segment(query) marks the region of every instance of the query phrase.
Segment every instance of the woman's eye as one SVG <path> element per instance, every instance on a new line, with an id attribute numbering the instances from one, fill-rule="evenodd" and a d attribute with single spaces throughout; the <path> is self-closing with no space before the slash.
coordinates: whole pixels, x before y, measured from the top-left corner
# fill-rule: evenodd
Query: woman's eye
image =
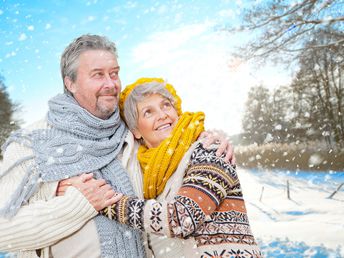
<path id="1" fill-rule="evenodd" d="M 163 108 L 170 108 L 172 106 L 170 102 L 169 101 L 165 101 L 167 102 L 164 102 L 163 106 L 165 107 Z"/>
<path id="2" fill-rule="evenodd" d="M 144 117 L 149 117 L 151 114 L 151 110 L 145 110 L 143 114 Z"/>

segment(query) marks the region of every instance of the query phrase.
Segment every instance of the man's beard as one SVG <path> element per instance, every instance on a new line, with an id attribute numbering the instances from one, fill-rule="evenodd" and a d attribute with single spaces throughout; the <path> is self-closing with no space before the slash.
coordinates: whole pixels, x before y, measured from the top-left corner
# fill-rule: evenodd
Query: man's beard
<path id="1" fill-rule="evenodd" d="M 114 112 L 116 107 L 117 107 L 117 102 L 115 103 L 113 107 L 110 107 L 106 105 L 104 105 L 101 103 L 97 102 L 97 103 L 96 107 L 98 111 L 99 111 L 103 118 L 104 117 L 109 118 L 113 113 Z"/>
<path id="2" fill-rule="evenodd" d="M 116 106 L 117 108 L 119 93 L 116 94 L 114 90 L 115 89 L 109 89 L 104 91 L 97 96 L 97 100 L 96 107 L 99 112 L 101 115 L 103 117 L 107 119 L 108 118 L 114 113 Z M 105 95 L 109 95 L 113 96 L 117 99 L 116 103 L 114 103 L 113 107 L 110 107 L 106 104 L 99 101 L 99 97 L 103 96 Z"/>

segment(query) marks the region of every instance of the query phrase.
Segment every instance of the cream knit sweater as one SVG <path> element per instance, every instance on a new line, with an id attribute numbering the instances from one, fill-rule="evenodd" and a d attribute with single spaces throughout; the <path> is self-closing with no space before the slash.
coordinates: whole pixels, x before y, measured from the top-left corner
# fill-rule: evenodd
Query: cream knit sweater
<path id="1" fill-rule="evenodd" d="M 41 249 L 41 257 L 48 258 L 50 251 L 50 247 L 62 239 L 67 237 L 81 228 L 88 221 L 97 215 L 98 213 L 83 195 L 75 187 L 69 187 L 64 196 L 56 197 L 55 194 L 57 186 L 57 182 L 50 183 L 41 183 L 38 191 L 29 199 L 29 203 L 21 207 L 17 214 L 11 220 L 0 218 L 0 251 L 9 252 L 17 252 L 18 257 L 38 257 L 35 249 Z M 27 167 L 31 165 L 33 161 L 28 161 L 14 169 L 9 173 L 0 179 L 0 208 L 4 205 L 15 190 L 25 174 Z M 32 154 L 32 150 L 16 143 L 11 143 L 4 154 L 3 161 L 0 166 L 0 173 L 12 165 L 15 161 L 24 156 Z M 129 159 L 131 156 L 134 143 L 133 135 L 129 134 L 126 139 L 126 144 L 122 156 L 122 163 L 125 167 L 129 166 L 133 168 L 137 166 L 134 161 Z M 134 185 L 134 189 L 139 196 L 142 197 L 142 178 L 140 173 L 131 169 L 129 174 Z M 30 130 L 47 127 L 47 122 L 44 120 L 34 124 L 27 129 Z"/>

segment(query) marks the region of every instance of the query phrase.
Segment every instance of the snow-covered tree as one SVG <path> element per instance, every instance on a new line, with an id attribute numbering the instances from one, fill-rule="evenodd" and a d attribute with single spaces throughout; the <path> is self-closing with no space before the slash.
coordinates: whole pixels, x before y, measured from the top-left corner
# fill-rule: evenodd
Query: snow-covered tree
<path id="1" fill-rule="evenodd" d="M 250 8 L 244 10 L 241 18 L 242 22 L 240 28 L 228 28 L 228 32 L 241 31 L 246 31 L 252 36 L 251 40 L 245 45 L 241 47 L 237 53 L 246 60 L 254 58 L 256 61 L 269 59 L 283 61 L 297 59 L 299 54 L 304 50 L 310 48 L 315 50 L 326 49 L 333 46 L 341 47 L 344 42 L 344 14 L 343 16 L 344 2 L 341 0 L 302 0 L 293 1 L 271 0 L 266 1 L 260 1 L 250 4 Z M 321 29 L 337 36 L 325 43 L 317 40 L 317 31 Z"/>
<path id="2" fill-rule="evenodd" d="M 268 140 L 275 142 L 292 142 L 298 140 L 304 141 L 325 140 L 330 147 L 339 146 L 344 147 L 344 78 L 343 74 L 344 62 L 344 47 L 333 45 L 326 48 L 306 48 L 299 54 L 299 67 L 290 86 L 279 87 L 269 96 L 267 89 L 257 88 L 253 89 L 249 92 L 245 117 L 243 121 L 243 127 L 245 132 L 250 134 L 257 143 L 261 143 L 261 139 L 257 136 L 263 137 L 265 135 L 265 142 Z M 339 40 L 339 36 L 320 29 L 316 34 L 318 43 L 325 45 L 329 42 Z M 311 46 L 315 43 L 310 41 L 308 44 Z"/>
<path id="3" fill-rule="evenodd" d="M 248 94 L 245 111 L 242 123 L 245 137 L 247 139 L 244 143 L 255 143 L 259 144 L 271 142 L 277 142 L 281 143 L 288 142 L 292 142 L 296 140 L 292 124 L 293 112 L 293 103 L 292 99 L 293 93 L 291 86 L 280 86 L 271 92 L 263 86 L 251 87 Z"/>
<path id="4" fill-rule="evenodd" d="M 315 48 L 307 48 L 300 54 L 300 67 L 298 72 L 292 83 L 292 87 L 296 97 L 294 108 L 296 115 L 297 113 L 295 122 L 300 125 L 309 124 L 311 133 L 321 137 L 322 136 L 332 145 L 333 141 L 338 144 L 344 146 L 344 121 L 343 117 L 344 107 L 344 79 L 343 75 L 344 61 L 344 50 L 343 46 L 339 46 L 333 45 L 326 48 L 319 49 Z M 317 43 L 325 45 L 329 42 L 339 40 L 338 36 L 327 31 L 319 30 L 317 33 Z M 311 41 L 309 45 L 313 44 Z"/>
<path id="5" fill-rule="evenodd" d="M 261 85 L 259 86 L 251 88 L 248 93 L 248 97 L 245 105 L 246 109 L 244 115 L 242 124 L 243 128 L 245 134 L 251 138 L 250 141 L 251 143 L 256 142 L 254 143 L 261 144 L 265 142 L 270 135 L 272 119 L 271 118 L 271 107 L 270 94 L 268 89 Z"/>
<path id="6" fill-rule="evenodd" d="M 14 113 L 18 110 L 18 105 L 14 103 L 10 100 L 9 96 L 6 90 L 6 86 L 4 80 L 4 79 L 0 74 L 0 122 L 1 120 L 0 127 L 0 146 L 4 143 L 7 137 L 9 136 L 10 132 L 18 128 L 19 124 L 18 120 L 13 117 Z M 1 157 L 1 150 L 0 152 L 0 159 Z"/>
<path id="7" fill-rule="evenodd" d="M 282 86 L 275 89 L 272 94 L 271 107 L 271 123 L 270 134 L 272 135 L 275 142 L 286 142 L 294 140 L 294 136 L 290 126 L 291 126 L 290 121 L 292 117 L 292 113 L 291 111 L 293 106 L 292 101 L 293 92 L 289 86 Z"/>

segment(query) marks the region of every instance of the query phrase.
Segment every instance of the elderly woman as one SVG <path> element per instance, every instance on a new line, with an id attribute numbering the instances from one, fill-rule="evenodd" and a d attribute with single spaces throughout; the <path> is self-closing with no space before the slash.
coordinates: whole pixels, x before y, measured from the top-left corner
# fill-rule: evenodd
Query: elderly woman
<path id="1" fill-rule="evenodd" d="M 130 196 L 123 196 L 120 201 L 104 210 L 103 214 L 123 224 L 149 233 L 150 245 L 155 257 L 230 257 L 235 254 L 244 257 L 260 257 L 261 253 L 251 231 L 239 180 L 234 166 L 215 155 L 216 147 L 208 149 L 204 148 L 201 141 L 197 140 L 204 128 L 204 114 L 201 112 L 193 113 L 181 111 L 181 101 L 173 87 L 161 79 L 155 78 L 142 78 L 127 87 L 121 94 L 120 107 L 125 120 L 129 128 L 140 143 L 137 153 L 137 157 L 143 174 L 143 187 L 145 200 Z"/>

